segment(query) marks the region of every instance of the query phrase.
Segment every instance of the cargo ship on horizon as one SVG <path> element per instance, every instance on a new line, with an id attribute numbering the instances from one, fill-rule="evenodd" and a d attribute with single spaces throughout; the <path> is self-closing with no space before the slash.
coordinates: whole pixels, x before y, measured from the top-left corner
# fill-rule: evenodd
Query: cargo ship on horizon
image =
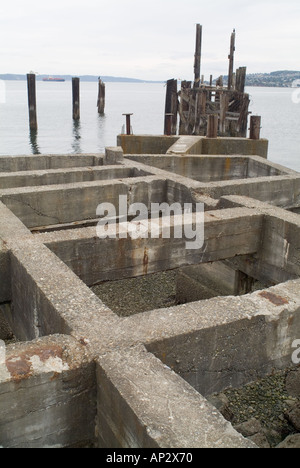
<path id="1" fill-rule="evenodd" d="M 43 78 L 43 81 L 46 82 L 65 82 L 65 79 L 61 78 L 53 77 L 47 77 Z"/>

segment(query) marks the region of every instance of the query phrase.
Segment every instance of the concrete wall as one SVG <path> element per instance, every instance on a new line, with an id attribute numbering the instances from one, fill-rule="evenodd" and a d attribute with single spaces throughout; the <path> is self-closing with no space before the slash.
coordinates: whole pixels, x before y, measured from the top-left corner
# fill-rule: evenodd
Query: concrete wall
<path id="1" fill-rule="evenodd" d="M 288 172 L 281 168 L 257 157 L 249 158 L 250 157 L 232 156 L 229 157 L 213 155 L 209 157 L 208 156 L 166 155 L 162 156 L 158 155 L 131 155 L 126 158 L 132 160 L 157 168 L 202 182 L 208 182 L 232 180 L 239 179 L 256 178 L 268 176 L 276 176 L 288 174 L 296 174 L 292 171 Z"/>
<path id="2" fill-rule="evenodd" d="M 36 340 L 30 343 L 20 343 L 7 346 L 6 353 L 6 365 L 0 365 L 0 445 L 5 448 L 51 448 L 85 446 L 94 442 L 95 436 L 95 430 L 93 421 L 96 415 L 96 404 L 95 367 L 88 357 L 83 346 L 66 335 Z"/>
<path id="3" fill-rule="evenodd" d="M 110 166 L 109 168 L 105 167 L 99 167 L 60 169 L 37 171 L 27 171 L 3 173 L 0 176 L 0 185 L 1 189 L 5 189 L 9 188 L 18 187 L 40 186 L 47 185 L 70 184 L 81 182 L 97 181 L 119 179 L 124 179 L 134 177 L 139 177 L 148 175 L 147 173 L 133 168 L 125 168 L 117 166 Z"/>
<path id="4" fill-rule="evenodd" d="M 95 182 L 85 182 L 74 185 L 55 185 L 48 187 L 37 187 L 1 190 L 0 195 L 0 200 L 29 228 L 54 225 L 92 219 L 96 219 L 96 211 L 99 204 L 104 202 L 111 203 L 118 209 L 119 205 L 119 196 L 124 195 L 130 199 L 130 204 L 138 201 L 149 206 L 151 202 L 157 202 L 161 200 L 166 189 L 166 182 L 156 177 L 147 177 L 143 178 L 138 178 L 109 181 Z"/>
<path id="5" fill-rule="evenodd" d="M 181 303 L 193 302 L 220 296 L 240 295 L 252 292 L 250 287 L 251 281 L 246 275 L 237 269 L 230 266 L 223 262 L 216 262 L 188 267 L 181 269 L 178 273 L 176 281 L 176 302 Z"/>
<path id="6" fill-rule="evenodd" d="M 174 153 L 189 154 L 232 155 L 236 154 L 241 155 L 256 155 L 267 158 L 268 150 L 268 141 L 263 139 L 257 140 L 248 140 L 244 138 L 223 138 L 209 139 L 205 137 L 184 136 L 170 137 L 165 136 L 125 135 L 119 135 L 117 138 L 117 144 L 122 147 L 125 155 L 132 154 L 164 154 L 168 152 Z"/>
<path id="7" fill-rule="evenodd" d="M 174 227 L 170 223 L 170 239 L 112 239 L 97 239 L 95 228 L 58 232 L 39 235 L 38 239 L 46 245 L 87 284 L 91 286 L 100 282 L 144 275 L 197 263 L 215 261 L 245 254 L 255 253 L 259 248 L 262 229 L 263 217 L 251 210 L 223 210 L 219 212 L 207 213 L 205 219 L 204 246 L 200 249 L 186 250 L 186 238 L 174 239 Z M 182 228 L 182 217 L 173 221 Z M 111 226 L 112 231 L 115 226 Z"/>
<path id="8" fill-rule="evenodd" d="M 255 448 L 254 444 L 246 440 L 233 430 L 232 426 L 218 413 L 213 408 L 202 396 L 187 385 L 175 374 L 152 355 L 146 352 L 145 348 L 141 346 L 134 348 L 109 353 L 99 360 L 97 368 L 98 396 L 98 418 L 99 446 L 103 448 L 180 448 L 224 448 L 230 446 L 234 448 Z"/>
<path id="9" fill-rule="evenodd" d="M 64 168 L 71 168 L 93 166 L 103 166 L 103 155 L 95 154 L 89 154 L 73 155 L 67 154 L 65 155 L 37 155 L 15 156 L 0 156 L 0 172 L 10 172 L 29 171 L 44 170 Z"/>
<path id="10" fill-rule="evenodd" d="M 178 140 L 178 137 L 170 136 L 162 136 L 156 137 L 145 135 L 118 135 L 117 140 L 117 145 L 122 147 L 124 154 L 133 154 L 137 153 L 142 154 L 165 154 L 170 147 Z"/>

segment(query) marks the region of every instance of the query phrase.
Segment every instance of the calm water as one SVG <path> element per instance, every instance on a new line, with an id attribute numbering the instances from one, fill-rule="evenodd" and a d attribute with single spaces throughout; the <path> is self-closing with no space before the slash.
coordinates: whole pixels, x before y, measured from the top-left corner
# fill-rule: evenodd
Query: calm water
<path id="1" fill-rule="evenodd" d="M 103 152 L 105 146 L 116 145 L 116 136 L 120 133 L 125 120 L 122 114 L 126 112 L 134 113 L 132 120 L 133 131 L 137 134 L 161 134 L 163 130 L 165 95 L 165 88 L 163 84 L 106 83 L 106 112 L 104 117 L 97 114 L 97 83 L 81 83 L 81 121 L 74 124 L 72 118 L 72 101 L 71 82 L 59 83 L 37 82 L 38 121 L 39 127 L 37 134 L 30 134 L 28 127 L 27 95 L 26 82 L 7 81 L 5 85 L 5 103 L 0 104 L 0 155 L 43 153 L 54 153 Z M 300 171 L 300 133 L 298 128 L 300 121 L 300 104 L 294 104 L 292 100 L 293 89 L 267 88 L 248 88 L 252 101 L 251 112 L 262 116 L 262 137 L 270 139 L 269 159 Z"/>

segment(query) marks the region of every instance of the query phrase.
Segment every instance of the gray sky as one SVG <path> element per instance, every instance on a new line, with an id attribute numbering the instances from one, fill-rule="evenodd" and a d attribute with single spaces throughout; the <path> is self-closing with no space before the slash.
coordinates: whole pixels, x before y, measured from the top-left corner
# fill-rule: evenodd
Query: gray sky
<path id="1" fill-rule="evenodd" d="M 0 20 L 0 73 L 27 73 L 32 70 L 41 74 L 85 74 L 123 76 L 153 80 L 165 80 L 170 78 L 193 79 L 193 59 L 195 44 L 195 23 L 203 24 L 202 74 L 209 75 L 227 74 L 230 35 L 234 27 L 237 32 L 236 55 L 235 67 L 247 65 L 248 73 L 267 72 L 283 69 L 300 70 L 300 0 L 148 0 L 12 0 L 2 2 Z"/>

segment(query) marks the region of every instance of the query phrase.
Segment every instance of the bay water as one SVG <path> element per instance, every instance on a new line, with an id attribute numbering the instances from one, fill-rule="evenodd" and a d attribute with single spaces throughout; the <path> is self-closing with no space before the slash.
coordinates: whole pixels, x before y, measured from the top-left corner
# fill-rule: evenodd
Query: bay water
<path id="1" fill-rule="evenodd" d="M 23 81 L 1 81 L 0 106 L 0 155 L 79 153 L 94 153 L 103 152 L 106 146 L 115 146 L 117 137 L 125 123 L 124 113 L 133 113 L 132 126 L 134 134 L 163 134 L 166 85 L 162 83 L 106 83 L 106 100 L 105 115 L 99 116 L 97 110 L 97 100 L 98 86 L 97 82 L 81 82 L 81 119 L 77 123 L 72 120 L 72 82 L 57 83 L 53 82 L 37 82 L 37 98 L 38 132 L 29 132 L 27 98 L 27 83 Z M 269 160 L 300 171 L 300 102 L 298 90 L 287 88 L 253 88 L 245 90 L 250 94 L 251 100 L 250 110 L 252 115 L 262 115 L 262 137 L 269 139 Z"/>

